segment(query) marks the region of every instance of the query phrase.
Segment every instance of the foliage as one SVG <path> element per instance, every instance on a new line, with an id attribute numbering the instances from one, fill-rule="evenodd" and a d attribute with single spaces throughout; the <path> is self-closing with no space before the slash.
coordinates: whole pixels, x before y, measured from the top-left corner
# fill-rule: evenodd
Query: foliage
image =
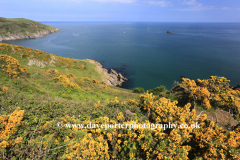
<path id="1" fill-rule="evenodd" d="M 217 106 L 227 110 L 231 109 L 230 110 L 239 117 L 240 109 L 240 102 L 239 104 L 240 98 L 240 91 L 231 89 L 229 85 L 230 80 L 228 80 L 224 77 L 211 76 L 209 79 L 205 80 L 201 80 L 199 79 L 196 81 L 185 78 L 182 78 L 182 82 L 181 82 L 180 86 L 184 88 L 188 94 L 192 101 L 199 101 L 203 104 L 202 105 L 206 107 L 206 109 L 210 109 L 213 106 Z"/>
<path id="2" fill-rule="evenodd" d="M 17 128 L 22 124 L 20 123 L 22 120 L 24 111 L 19 108 L 18 108 L 10 115 L 1 115 L 0 118 L 0 150 L 6 148 L 4 149 L 8 149 L 10 148 L 16 144 L 18 144 L 22 141 L 22 137 L 17 137 L 15 138 L 16 133 L 17 135 Z"/>
<path id="3" fill-rule="evenodd" d="M 16 34 L 31 35 L 38 32 L 39 31 L 49 31 L 55 29 L 54 27 L 51 27 L 47 25 L 42 24 L 38 22 L 22 18 L 13 19 L 5 18 L 0 18 L 0 36 L 5 37 L 9 36 L 9 34 Z"/>
<path id="4" fill-rule="evenodd" d="M 161 92 L 166 91 L 166 87 L 161 85 L 161 86 L 155 88 L 151 90 L 152 89 L 148 90 L 148 93 L 153 93 L 153 95 L 159 95 Z"/>
<path id="5" fill-rule="evenodd" d="M 23 112 L 19 108 L 9 116 L 1 116 L 4 117 L 11 117 L 19 115 L 19 118 L 15 118 L 18 125 L 12 125 L 18 128 L 18 134 L 12 134 L 8 137 L 13 141 L 15 140 L 18 145 L 8 145 L 8 150 L 6 145 L 2 145 L 2 154 L 9 155 L 28 157 L 28 152 L 32 153 L 30 157 L 35 158 L 45 156 L 46 158 L 57 157 L 60 159 L 149 159 L 207 159 L 211 158 L 216 159 L 239 159 L 240 133 L 240 128 L 237 128 L 230 132 L 219 127 L 213 122 L 209 120 L 205 114 L 196 118 L 195 110 L 190 112 L 190 103 L 183 108 L 176 106 L 177 102 L 172 102 L 165 98 L 156 99 L 153 95 L 147 93 L 139 97 L 139 101 L 130 100 L 131 108 L 134 106 L 142 111 L 150 114 L 148 120 L 141 120 L 140 116 L 134 115 L 132 120 L 126 121 L 122 112 L 118 112 L 116 116 L 111 119 L 105 116 L 94 119 L 88 118 L 83 121 L 76 117 L 65 116 L 57 120 L 53 120 L 39 123 L 36 126 L 37 118 L 28 124 L 27 123 L 26 115 L 22 116 Z M 90 121 L 93 124 L 111 124 L 116 126 L 120 123 L 129 126 L 126 128 L 108 128 L 107 130 L 96 127 L 91 129 L 82 128 L 78 126 L 68 128 L 63 126 L 58 128 L 59 124 L 83 124 L 88 125 Z M 106 105 L 96 104 L 96 109 L 103 109 L 116 106 L 120 108 L 129 104 L 127 103 L 121 103 L 116 99 L 110 102 Z M 156 124 L 170 125 L 169 122 L 179 127 L 171 127 L 167 129 L 163 127 L 156 128 L 150 127 Z M 22 130 L 26 130 L 30 124 L 36 124 L 32 132 L 24 136 Z M 144 123 L 150 128 L 133 128 L 132 124 L 139 124 Z M 0 133 L 5 133 L 9 131 L 4 126 Z M 19 147 L 20 144 L 27 147 L 26 150 Z M 195 124 L 199 124 L 201 128 L 195 128 Z M 25 123 L 20 123 L 23 119 Z M 183 125 L 190 127 L 180 127 Z"/>
<path id="6" fill-rule="evenodd" d="M 5 92 L 9 90 L 8 87 L 5 87 L 1 88 L 0 86 L 0 93 L 1 93 Z"/>
<path id="7" fill-rule="evenodd" d="M 191 110 L 191 102 L 195 101 L 203 105 L 209 103 L 212 108 L 216 106 L 233 110 L 237 113 L 238 100 L 240 95 L 239 91 L 230 89 L 226 78 L 213 76 L 207 80 L 201 80 L 193 81 L 185 78 L 180 85 L 184 92 L 191 100 L 180 108 L 177 100 L 173 101 L 165 97 L 177 99 L 178 93 L 167 95 L 163 86 L 156 90 L 163 92 L 166 97 L 153 96 L 153 93 L 135 94 L 128 90 L 107 86 L 101 82 L 101 75 L 97 75 L 90 63 L 86 61 L 61 57 L 33 49 L 0 43 L 0 54 L 5 56 L 3 63 L 7 63 L 5 59 L 11 60 L 10 66 L 13 71 L 16 64 L 28 71 L 24 77 L 18 69 L 19 78 L 10 77 L 0 70 L 0 154 L 1 159 L 236 159 L 240 159 L 240 126 L 228 130 L 222 129 L 219 125 L 208 119 L 206 114 L 197 116 L 195 109 Z M 115 125 L 122 124 L 129 125 L 125 128 L 106 128 L 97 127 L 89 129 L 69 124 L 89 124 L 89 121 L 93 124 L 110 124 Z M 43 63 L 45 67 L 41 68 L 36 64 L 29 66 L 30 59 Z M 132 128 L 134 124 L 145 124 L 151 128 Z M 163 129 L 167 125 L 172 127 Z M 159 128 L 155 128 L 157 123 Z"/>
<path id="8" fill-rule="evenodd" d="M 140 87 L 138 88 L 134 88 L 133 91 L 135 93 L 144 93 L 146 91 L 142 88 Z"/>
<path id="9" fill-rule="evenodd" d="M 27 73 L 27 69 L 25 68 L 20 67 L 19 63 L 17 59 L 13 58 L 10 56 L 4 55 L 0 55 L 0 65 L 3 69 L 1 70 L 10 77 L 17 78 L 19 78 L 20 75 L 24 73 Z"/>

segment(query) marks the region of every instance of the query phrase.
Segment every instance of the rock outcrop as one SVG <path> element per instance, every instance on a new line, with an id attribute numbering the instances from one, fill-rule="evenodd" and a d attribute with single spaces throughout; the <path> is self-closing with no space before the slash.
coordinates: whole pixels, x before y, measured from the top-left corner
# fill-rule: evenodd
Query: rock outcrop
<path id="1" fill-rule="evenodd" d="M 18 33 L 12 34 L 8 32 L 7 35 L 9 36 L 2 37 L 4 36 L 0 36 L 0 41 L 7 40 L 25 39 L 34 38 L 38 38 L 45 37 L 43 36 L 51 33 L 61 32 L 60 31 L 62 30 L 60 30 L 56 28 L 57 29 L 49 30 L 42 31 L 38 31 L 35 33 L 31 33 L 27 32 L 23 33 Z"/>
<path id="2" fill-rule="evenodd" d="M 96 68 L 95 68 L 101 75 L 102 73 L 102 79 L 105 84 L 113 86 L 121 86 L 123 82 L 125 82 L 129 79 L 125 78 L 122 74 L 116 72 L 116 71 L 112 69 L 111 69 L 109 74 L 108 71 L 108 70 L 102 67 L 102 65 L 98 62 L 93 60 L 87 59 L 89 62 L 96 65 Z"/>
<path id="3" fill-rule="evenodd" d="M 239 84 L 236 86 L 231 88 L 234 90 L 239 90 L 240 92 L 240 84 Z"/>
<path id="4" fill-rule="evenodd" d="M 124 114 L 125 120 L 131 120 L 133 118 L 134 114 L 135 113 L 133 113 L 128 109 L 124 112 L 123 116 Z"/>
<path id="5" fill-rule="evenodd" d="M 47 66 L 55 66 L 55 61 L 54 60 L 55 58 L 52 54 L 51 56 L 51 61 L 48 63 L 42 60 L 38 60 L 33 58 L 34 59 L 29 59 L 28 65 L 31 66 L 35 65 L 36 66 L 41 68 L 45 68 Z M 20 56 L 22 56 L 21 54 Z"/>

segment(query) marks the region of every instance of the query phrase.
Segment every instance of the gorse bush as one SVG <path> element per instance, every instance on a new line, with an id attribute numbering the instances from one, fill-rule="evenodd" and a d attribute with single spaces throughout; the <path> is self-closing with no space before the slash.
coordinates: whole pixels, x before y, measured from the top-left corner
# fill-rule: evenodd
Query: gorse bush
<path id="1" fill-rule="evenodd" d="M 8 75 L 10 77 L 17 78 L 24 73 L 27 73 L 27 69 L 25 68 L 20 67 L 18 60 L 7 55 L 0 55 L 0 65 L 2 68 L 2 72 L 3 70 L 4 74 Z"/>
<path id="2" fill-rule="evenodd" d="M 196 81 L 185 78 L 182 78 L 182 81 L 180 85 L 179 83 L 179 86 L 184 88 L 188 95 L 191 101 L 195 101 L 194 102 L 198 101 L 207 109 L 211 109 L 212 105 L 227 109 L 227 110 L 231 110 L 231 112 L 235 114 L 239 117 L 240 109 L 240 91 L 231 89 L 229 85 L 230 80 L 228 80 L 224 77 L 211 76 L 209 79 L 205 80 L 201 80 L 199 79 Z"/>
<path id="3" fill-rule="evenodd" d="M 1 88 L 0 86 L 0 93 L 1 93 L 5 92 L 9 90 L 8 87 L 5 87 Z"/>
<path id="4" fill-rule="evenodd" d="M 60 82 L 65 88 L 73 88 L 80 89 L 80 86 L 87 81 L 88 83 L 95 84 L 99 85 L 101 87 L 105 88 L 105 89 L 109 87 L 106 84 L 102 83 L 95 79 L 91 79 L 87 77 L 77 77 L 73 74 L 64 74 L 58 71 L 59 70 L 52 69 L 50 69 L 46 71 L 47 74 L 55 78 L 52 79 L 56 82 Z M 88 88 L 85 90 L 89 90 L 89 86 Z"/>
<path id="5" fill-rule="evenodd" d="M 4 154 L 4 152 L 7 152 L 7 149 L 22 142 L 22 137 L 15 137 L 17 133 L 17 129 L 21 124 L 23 117 L 22 118 L 24 111 L 19 108 L 18 108 L 10 115 L 1 115 L 0 118 L 0 150 L 2 149 L 6 149 L 6 151 L 4 150 L 5 151 L 1 154 Z"/>
<path id="6" fill-rule="evenodd" d="M 46 153 L 45 157 L 52 158 L 57 156 L 60 159 L 151 159 L 204 159 L 208 158 L 215 159 L 240 159 L 239 151 L 240 141 L 240 127 L 236 128 L 230 132 L 219 127 L 212 121 L 207 118 L 206 114 L 196 117 L 195 110 L 190 111 L 190 103 L 183 108 L 177 106 L 177 102 L 172 102 L 168 99 L 164 98 L 157 99 L 151 94 L 147 93 L 139 97 L 138 101 L 131 100 L 131 107 L 136 107 L 150 115 L 149 120 L 143 121 L 137 115 L 130 121 L 126 121 L 122 112 L 118 113 L 115 118 L 111 119 L 107 117 L 100 117 L 96 119 L 89 118 L 83 121 L 75 117 L 66 116 L 56 120 L 48 121 L 32 129 L 34 134 L 30 134 L 28 141 L 20 132 L 16 135 L 16 126 L 19 130 L 28 126 L 24 121 L 23 111 L 19 109 L 9 116 L 2 115 L 9 118 L 0 118 L 6 122 L 10 117 L 17 120 L 10 127 L 6 127 L 7 123 L 1 128 L 1 137 L 7 137 L 2 139 L 2 143 L 1 154 L 5 153 L 5 158 L 10 158 L 12 154 L 16 157 L 21 156 L 21 151 L 23 157 L 27 157 L 27 152 L 33 153 L 29 156 L 32 158 L 42 157 Z M 179 126 L 182 124 L 189 126 L 199 124 L 200 128 L 187 127 L 189 128 L 182 127 L 170 128 L 166 130 L 162 128 L 153 129 L 149 128 L 135 128 L 130 130 L 129 128 L 110 128 L 106 130 L 101 128 L 89 129 L 77 127 L 73 128 L 57 127 L 58 123 L 65 124 L 90 124 L 95 124 L 122 124 L 145 123 L 145 125 L 160 124 L 167 124 L 170 122 Z M 103 106 L 99 103 L 94 107 L 103 109 L 112 106 L 119 106 L 129 104 L 125 102 L 121 103 L 116 99 Z M 19 148 L 19 145 L 28 147 L 26 152 L 26 148 Z M 15 134 L 5 134 L 10 131 Z M 13 145 L 14 141 L 17 144 Z M 32 145 L 25 145 L 30 143 Z"/>
<path id="7" fill-rule="evenodd" d="M 229 80 L 223 77 L 213 76 L 206 80 L 192 80 L 183 78 L 178 91 L 170 93 L 166 92 L 166 88 L 161 86 L 141 95 L 135 94 L 131 91 L 115 87 L 108 86 L 101 82 L 99 77 L 94 77 L 95 72 L 87 62 L 53 55 L 33 49 L 0 43 L 0 53 L 4 58 L 0 59 L 0 63 L 4 63 L 0 71 L 0 155 L 1 159 L 127 159 L 173 159 L 200 159 L 240 159 L 240 125 L 233 126 L 230 122 L 234 119 L 230 115 L 228 128 L 222 128 L 220 122 L 216 123 L 208 116 L 211 110 L 217 107 L 230 112 L 236 120 L 240 105 L 240 92 L 229 87 Z M 115 125 L 124 124 L 129 126 L 125 128 L 100 128 L 101 124 L 110 124 Z M 133 128 L 129 125 L 135 123 L 153 127 L 157 123 L 161 128 Z M 66 127 L 71 124 L 83 124 L 87 125 L 91 122 L 96 128 L 90 129 L 78 126 Z M 8 64 L 11 69 L 10 75 L 3 70 Z M 181 96 L 188 100 L 180 106 L 179 101 Z M 208 110 L 201 111 L 197 110 L 201 105 Z M 172 127 L 164 129 L 163 125 L 170 125 L 171 122 Z M 138 93 L 146 92 L 142 89 L 137 88 Z M 20 68 L 26 68 L 27 72 L 21 72 Z M 15 77 L 14 68 L 19 78 Z M 193 103 L 198 107 L 192 108 Z M 45 64 L 38 67 L 38 63 Z M 32 65 L 28 66 L 31 59 Z M 180 127 L 182 125 L 191 127 Z M 157 95 L 161 93 L 161 98 Z"/>

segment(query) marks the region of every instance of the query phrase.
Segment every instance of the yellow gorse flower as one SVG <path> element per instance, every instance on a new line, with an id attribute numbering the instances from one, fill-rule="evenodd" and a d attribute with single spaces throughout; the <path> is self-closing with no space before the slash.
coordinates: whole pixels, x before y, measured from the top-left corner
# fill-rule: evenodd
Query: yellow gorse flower
<path id="1" fill-rule="evenodd" d="M 10 56 L 6 55 L 0 55 L 0 61 L 3 61 L 1 62 L 5 64 L 6 65 L 2 65 L 2 68 L 4 69 L 2 69 L 5 74 L 11 77 L 15 78 L 20 77 L 18 76 L 22 73 L 27 73 L 27 69 L 20 67 L 18 60 Z"/>
<path id="2" fill-rule="evenodd" d="M 22 109 L 21 111 L 19 107 L 10 115 L 1 115 L 0 118 L 0 124 L 3 126 L 0 129 L 0 140 L 3 140 L 1 141 L 0 142 L 0 149 L 3 148 L 9 147 L 13 144 L 11 143 L 9 143 L 11 138 L 11 134 L 17 131 L 17 129 L 16 127 L 21 124 L 20 122 L 22 121 L 24 112 Z M 21 136 L 16 139 L 16 143 L 20 143 L 22 140 Z"/>

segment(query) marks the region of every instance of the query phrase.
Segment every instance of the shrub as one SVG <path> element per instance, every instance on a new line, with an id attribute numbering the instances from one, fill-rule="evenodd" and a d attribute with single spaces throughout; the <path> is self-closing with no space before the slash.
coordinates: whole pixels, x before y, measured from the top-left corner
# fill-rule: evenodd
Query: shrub
<path id="1" fill-rule="evenodd" d="M 136 93 L 144 93 L 146 91 L 142 88 L 141 87 L 133 89 L 133 92 Z"/>
<path id="2" fill-rule="evenodd" d="M 147 91 L 150 93 L 154 93 L 152 94 L 157 95 L 166 90 L 166 87 L 161 85 L 162 86 L 157 87 L 152 90 Z"/>

